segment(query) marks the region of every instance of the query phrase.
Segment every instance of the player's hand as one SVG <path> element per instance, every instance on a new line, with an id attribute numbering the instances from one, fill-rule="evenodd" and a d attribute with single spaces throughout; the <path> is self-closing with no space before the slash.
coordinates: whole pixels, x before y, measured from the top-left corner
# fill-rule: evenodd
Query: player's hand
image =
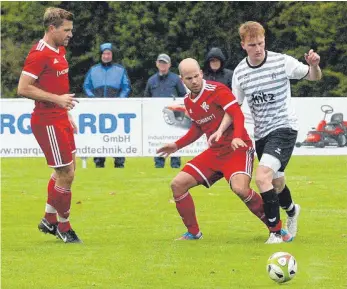
<path id="1" fill-rule="evenodd" d="M 159 154 L 159 156 L 167 158 L 169 155 L 177 151 L 178 149 L 176 143 L 169 143 L 158 149 L 157 150 L 157 154 Z"/>
<path id="2" fill-rule="evenodd" d="M 320 56 L 315 52 L 314 51 L 312 48 L 308 53 L 305 53 L 305 59 L 307 63 L 311 66 L 318 66 L 320 61 Z"/>
<path id="3" fill-rule="evenodd" d="M 76 98 L 74 98 L 75 94 L 63 94 L 58 96 L 57 99 L 56 103 L 63 108 L 65 108 L 68 110 L 70 110 L 74 108 L 76 103 L 79 103 L 79 100 Z"/>
<path id="4" fill-rule="evenodd" d="M 73 118 L 69 113 L 68 116 L 70 122 L 73 129 L 74 134 L 77 134 L 78 132 L 78 128 L 74 120 L 73 119 Z"/>
<path id="5" fill-rule="evenodd" d="M 211 147 L 214 142 L 218 142 L 221 137 L 223 133 L 218 130 L 215 132 L 209 137 L 208 142 L 208 146 Z"/>
<path id="6" fill-rule="evenodd" d="M 233 150 L 235 150 L 240 147 L 247 147 L 247 145 L 242 139 L 238 138 L 234 138 L 231 143 L 231 148 L 232 146 Z"/>

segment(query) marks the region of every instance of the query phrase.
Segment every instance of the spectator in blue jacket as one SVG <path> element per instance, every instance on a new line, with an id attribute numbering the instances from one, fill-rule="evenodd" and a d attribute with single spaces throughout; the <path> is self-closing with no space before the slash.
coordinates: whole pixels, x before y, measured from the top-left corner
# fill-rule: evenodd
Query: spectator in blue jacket
<path id="1" fill-rule="evenodd" d="M 131 88 L 129 79 L 125 68 L 118 64 L 112 62 L 113 58 L 112 43 L 104 43 L 100 45 L 101 57 L 101 63 L 95 65 L 91 67 L 86 76 L 83 87 L 86 95 L 89 97 L 118 97 L 125 98 L 129 95 Z M 123 157 L 115 157 L 114 164 L 115 168 L 124 168 L 125 158 Z M 105 157 L 98 157 L 93 159 L 97 168 L 103 168 L 105 165 Z"/>
<path id="2" fill-rule="evenodd" d="M 161 54 L 157 57 L 156 64 L 157 69 L 158 67 L 158 72 L 149 78 L 145 90 L 144 96 L 147 97 L 172 97 L 170 98 L 183 97 L 187 93 L 185 87 L 183 83 L 178 75 L 169 71 L 171 65 L 171 61 L 170 57 L 166 54 Z M 165 158 L 161 157 L 155 157 L 154 160 L 156 168 L 163 168 L 165 164 Z M 180 157 L 171 157 L 171 168 L 179 168 L 181 165 L 181 161 Z"/>

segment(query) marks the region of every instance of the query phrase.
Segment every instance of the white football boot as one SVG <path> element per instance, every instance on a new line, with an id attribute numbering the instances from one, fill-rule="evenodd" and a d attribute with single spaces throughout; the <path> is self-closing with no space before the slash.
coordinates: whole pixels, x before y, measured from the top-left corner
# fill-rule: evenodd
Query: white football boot
<path id="1" fill-rule="evenodd" d="M 271 232 L 268 239 L 265 243 L 266 244 L 275 244 L 282 243 L 283 241 L 282 236 L 279 234 L 278 234 Z"/>
<path id="2" fill-rule="evenodd" d="M 300 212 L 301 208 L 300 205 L 296 204 L 295 205 L 295 213 L 293 217 L 291 217 L 287 216 L 286 226 L 288 231 L 292 236 L 293 238 L 296 236 L 298 228 L 298 219 Z"/>

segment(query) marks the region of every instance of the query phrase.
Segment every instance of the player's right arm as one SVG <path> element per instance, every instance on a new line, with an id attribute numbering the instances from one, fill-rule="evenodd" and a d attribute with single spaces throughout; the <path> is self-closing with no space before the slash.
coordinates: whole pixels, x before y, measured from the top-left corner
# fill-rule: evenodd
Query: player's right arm
<path id="1" fill-rule="evenodd" d="M 232 116 L 227 113 L 225 113 L 221 123 L 220 124 L 216 132 L 215 132 L 209 137 L 208 141 L 208 145 L 211 146 L 212 146 L 213 142 L 218 142 L 227 128 L 231 125 L 233 121 Z"/>
<path id="2" fill-rule="evenodd" d="M 69 110 L 73 108 L 78 100 L 74 98 L 74 94 L 67 94 L 59 95 L 44 91 L 34 85 L 37 80 L 43 72 L 46 66 L 47 62 L 47 57 L 41 51 L 35 50 L 29 51 L 29 53 L 25 61 L 24 67 L 22 73 L 20 77 L 18 86 L 17 91 L 18 95 L 38 101 L 45 101 L 54 103 L 58 105 L 63 108 Z"/>
<path id="3" fill-rule="evenodd" d="M 161 156 L 167 157 L 171 154 L 184 147 L 194 142 L 201 137 L 204 133 L 200 128 L 200 127 L 193 122 L 190 128 L 186 134 L 175 142 L 167 144 L 157 150 L 157 153 Z"/>
<path id="4" fill-rule="evenodd" d="M 244 116 L 235 97 L 231 91 L 224 86 L 222 86 L 219 94 L 214 100 L 217 104 L 221 106 L 225 112 L 229 117 L 224 116 L 220 125 L 217 130 L 217 134 L 210 137 L 208 142 L 211 146 L 213 141 L 218 141 L 221 136 L 224 132 L 231 124 L 233 121 L 233 139 L 231 145 L 234 150 L 240 147 L 247 147 L 246 143 L 242 139 L 243 133 L 245 129 L 244 126 Z M 213 138 L 216 137 L 216 140 Z"/>
<path id="5" fill-rule="evenodd" d="M 70 94 L 58 95 L 47 92 L 34 86 L 36 79 L 31 76 L 22 73 L 20 77 L 17 91 L 18 95 L 31 99 L 39 101 L 43 101 L 55 103 L 61 107 L 70 110 L 75 106 L 75 102 L 79 101 L 73 96 L 76 94 Z"/>

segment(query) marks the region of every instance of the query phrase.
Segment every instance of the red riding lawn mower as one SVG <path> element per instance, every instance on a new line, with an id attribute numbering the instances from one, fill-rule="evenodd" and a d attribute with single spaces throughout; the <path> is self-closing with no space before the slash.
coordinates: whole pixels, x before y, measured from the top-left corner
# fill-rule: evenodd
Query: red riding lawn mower
<path id="1" fill-rule="evenodd" d="M 320 121 L 315 130 L 308 132 L 306 139 L 302 142 L 297 142 L 295 147 L 307 146 L 311 146 L 319 148 L 323 148 L 326 146 L 335 146 L 342 147 L 347 145 L 347 121 L 343 121 L 343 113 L 333 113 L 333 108 L 329 105 L 322 105 L 321 109 L 324 114 L 324 120 Z M 332 114 L 330 121 L 328 123 L 325 119 L 328 114 Z"/>

